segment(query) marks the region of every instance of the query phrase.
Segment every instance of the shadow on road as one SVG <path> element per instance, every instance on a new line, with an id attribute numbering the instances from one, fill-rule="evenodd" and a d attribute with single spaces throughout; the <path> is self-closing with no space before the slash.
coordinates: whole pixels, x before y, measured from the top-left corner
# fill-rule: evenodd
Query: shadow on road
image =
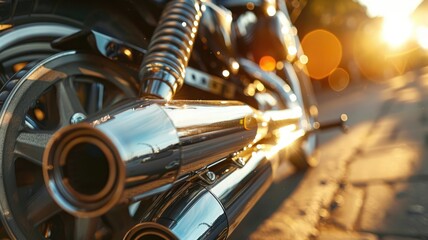
<path id="1" fill-rule="evenodd" d="M 271 186 L 245 218 L 233 233 L 230 237 L 231 240 L 249 239 L 251 233 L 255 231 L 261 224 L 273 214 L 274 214 L 281 205 L 284 204 L 284 200 L 288 198 L 294 191 L 299 185 L 299 184 L 304 177 L 306 172 L 298 172 L 279 182 L 274 183 Z"/>

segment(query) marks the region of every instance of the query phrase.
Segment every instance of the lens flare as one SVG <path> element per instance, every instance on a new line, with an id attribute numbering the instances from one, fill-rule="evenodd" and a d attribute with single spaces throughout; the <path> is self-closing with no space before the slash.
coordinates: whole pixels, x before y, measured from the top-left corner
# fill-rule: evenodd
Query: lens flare
<path id="1" fill-rule="evenodd" d="M 338 92 L 342 91 L 348 87 L 350 81 L 350 77 L 347 71 L 342 68 L 337 68 L 329 75 L 328 80 L 329 85 L 334 91 Z"/>

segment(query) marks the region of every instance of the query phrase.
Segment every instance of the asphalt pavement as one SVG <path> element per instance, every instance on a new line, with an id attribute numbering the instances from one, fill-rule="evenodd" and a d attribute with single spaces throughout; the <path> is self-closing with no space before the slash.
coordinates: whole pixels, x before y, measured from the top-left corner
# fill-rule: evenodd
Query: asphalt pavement
<path id="1" fill-rule="evenodd" d="M 377 83 L 362 82 L 339 93 L 325 91 L 317 94 L 321 122 L 336 118 L 342 113 L 346 113 L 349 118 L 350 130 L 346 135 L 337 130 L 319 133 L 320 143 L 319 151 L 320 165 L 306 172 L 292 175 L 284 179 L 280 179 L 273 185 L 232 235 L 230 239 L 276 239 L 293 240 L 308 239 L 331 240 L 401 240 L 428 239 L 428 153 L 425 149 L 428 145 L 428 67 Z"/>

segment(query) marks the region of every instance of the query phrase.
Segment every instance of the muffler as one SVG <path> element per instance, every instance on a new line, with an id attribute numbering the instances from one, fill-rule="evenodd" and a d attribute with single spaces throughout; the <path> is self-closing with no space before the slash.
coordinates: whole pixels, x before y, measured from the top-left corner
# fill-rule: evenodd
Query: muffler
<path id="1" fill-rule="evenodd" d="M 43 159 L 43 173 L 45 182 L 50 194 L 59 206 L 71 214 L 80 217 L 93 217 L 103 215 L 119 202 L 133 202 L 145 196 L 167 190 L 189 174 L 207 167 L 250 145 L 265 136 L 267 129 L 267 124 L 251 107 L 235 101 L 194 101 L 134 100 L 114 108 L 109 114 L 63 128 L 53 135 L 46 148 Z"/>
<path id="2" fill-rule="evenodd" d="M 284 149 L 280 143 L 276 145 L 258 145 L 236 156 L 244 160 L 244 165 L 240 167 L 232 163 L 223 162 L 209 169 L 216 177 L 215 183 L 209 184 L 200 179 L 187 182 L 159 196 L 160 201 L 154 204 L 140 222 L 129 230 L 124 239 L 129 240 L 154 239 L 226 239 L 234 230 L 272 183 L 273 176 L 280 163 Z"/>

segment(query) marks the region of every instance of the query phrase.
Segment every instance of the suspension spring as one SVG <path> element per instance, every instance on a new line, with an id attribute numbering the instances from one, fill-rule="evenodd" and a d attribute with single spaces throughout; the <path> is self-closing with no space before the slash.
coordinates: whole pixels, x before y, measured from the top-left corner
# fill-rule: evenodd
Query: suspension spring
<path id="1" fill-rule="evenodd" d="M 173 0 L 167 4 L 161 16 L 159 23 L 155 30 L 148 48 L 148 51 L 140 68 L 139 75 L 141 82 L 140 96 L 150 98 L 158 98 L 170 100 L 181 87 L 184 81 L 185 72 L 192 49 L 194 41 L 202 14 L 199 2 L 198 0 Z"/>

